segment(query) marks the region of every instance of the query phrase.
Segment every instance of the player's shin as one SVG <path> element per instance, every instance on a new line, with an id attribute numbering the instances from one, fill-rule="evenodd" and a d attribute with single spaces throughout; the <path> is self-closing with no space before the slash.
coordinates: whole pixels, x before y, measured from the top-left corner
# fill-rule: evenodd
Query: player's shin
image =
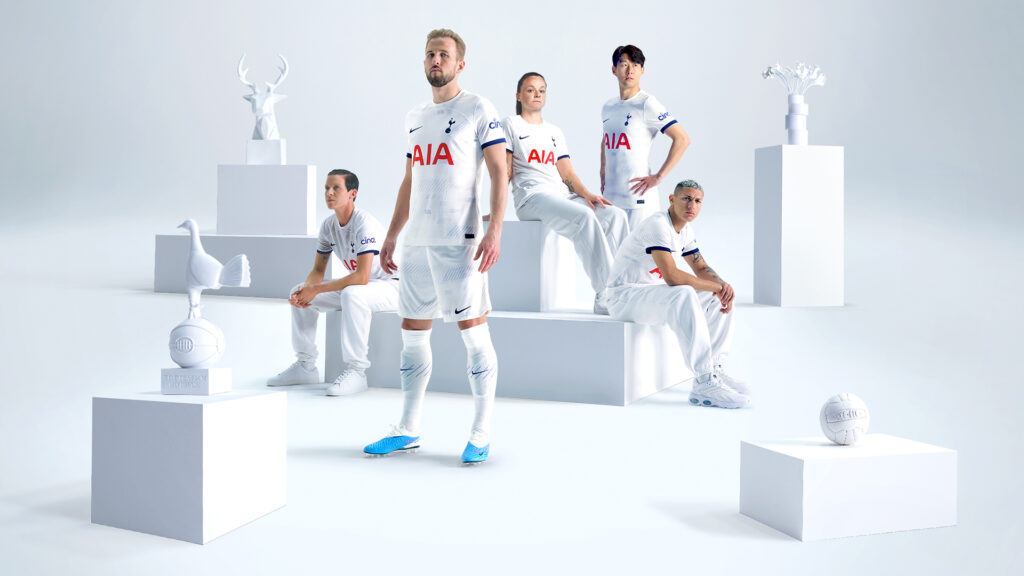
<path id="1" fill-rule="evenodd" d="M 400 361 L 401 381 L 404 400 L 401 427 L 413 435 L 418 435 L 420 430 L 420 419 L 423 401 L 430 376 L 432 367 L 432 354 L 430 346 L 430 338 L 431 330 L 408 330 L 402 329 L 403 348 Z"/>
<path id="2" fill-rule="evenodd" d="M 497 357 L 490 337 L 488 325 L 485 323 L 460 331 L 467 350 L 467 374 L 474 399 L 475 415 L 472 430 L 471 442 L 478 447 L 483 447 L 489 444 L 490 423 L 496 389 L 498 370 Z"/>

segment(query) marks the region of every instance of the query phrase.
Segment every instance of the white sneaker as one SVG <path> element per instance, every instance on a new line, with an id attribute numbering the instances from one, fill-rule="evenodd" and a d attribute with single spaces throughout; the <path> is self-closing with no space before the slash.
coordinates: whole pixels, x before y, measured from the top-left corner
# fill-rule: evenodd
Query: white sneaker
<path id="1" fill-rule="evenodd" d="M 716 407 L 733 409 L 747 407 L 750 402 L 748 398 L 729 387 L 717 373 L 713 373 L 702 382 L 695 382 L 689 400 L 691 404 L 699 406 Z"/>
<path id="2" fill-rule="evenodd" d="M 309 368 L 300 361 L 297 361 L 277 375 L 268 379 L 267 386 L 288 386 L 302 384 L 316 384 L 321 382 L 318 371 L 316 367 Z"/>
<path id="3" fill-rule="evenodd" d="M 364 372 L 356 369 L 345 369 L 337 378 L 326 390 L 326 396 L 342 396 L 355 394 L 367 390 L 368 386 L 366 377 Z"/>
<path id="4" fill-rule="evenodd" d="M 724 383 L 737 392 L 744 395 L 749 395 L 750 391 L 749 385 L 744 381 L 736 378 L 729 374 L 723 365 L 715 365 L 715 371 Z"/>
<path id="5" fill-rule="evenodd" d="M 608 309 L 601 303 L 602 294 L 596 294 L 594 301 L 593 310 L 594 314 L 603 315 L 607 316 L 609 313 Z"/>

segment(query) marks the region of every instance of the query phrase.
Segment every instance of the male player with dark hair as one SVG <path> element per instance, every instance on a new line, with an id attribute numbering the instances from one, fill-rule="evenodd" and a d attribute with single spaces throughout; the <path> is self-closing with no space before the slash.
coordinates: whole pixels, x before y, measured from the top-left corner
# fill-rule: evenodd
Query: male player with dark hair
<path id="1" fill-rule="evenodd" d="M 315 339 L 319 313 L 334 310 L 341 310 L 341 350 L 345 369 L 327 389 L 327 396 L 350 395 L 367 389 L 365 371 L 370 365 L 367 355 L 370 324 L 373 311 L 396 311 L 398 299 L 397 278 L 384 271 L 375 257 L 379 252 L 378 243 L 383 239 L 383 226 L 370 213 L 354 207 L 359 185 L 358 177 L 348 170 L 336 169 L 327 174 L 324 193 L 327 207 L 334 212 L 322 222 L 319 234 L 319 243 L 313 268 L 303 283 L 294 287 L 288 301 L 292 306 L 292 343 L 298 360 L 284 371 L 268 380 L 268 386 L 283 386 L 321 382 L 315 362 L 318 354 Z M 333 251 L 350 274 L 336 280 L 324 281 L 324 273 Z"/>
<path id="2" fill-rule="evenodd" d="M 497 380 L 497 360 L 485 317 L 491 309 L 486 272 L 498 261 L 503 217 L 508 196 L 503 128 L 492 102 L 458 87 L 458 75 L 465 69 L 465 42 L 452 30 L 440 29 L 428 33 L 423 67 L 434 98 L 407 113 L 408 146 L 404 180 L 400 186 L 393 217 L 380 253 L 384 270 L 398 270 L 394 258 L 399 232 L 407 229 L 400 259 L 402 279 L 399 298 L 403 345 L 400 368 L 404 405 L 401 423 L 382 439 L 363 448 L 367 454 L 381 455 L 420 446 L 420 412 L 433 364 L 429 340 L 434 317 L 458 324 L 468 355 L 467 372 L 476 410 L 470 437 L 461 457 L 464 463 L 483 462 L 489 455 L 490 422 Z M 485 235 L 478 201 L 484 164 L 490 176 L 490 223 Z"/>
<path id="3" fill-rule="evenodd" d="M 677 184 L 669 199 L 669 208 L 647 218 L 632 231 L 617 253 L 605 294 L 605 304 L 612 318 L 644 324 L 666 324 L 675 332 L 685 361 L 696 378 L 689 400 L 693 405 L 743 408 L 749 404 L 747 384 L 726 373 L 724 363 L 731 347 L 734 291 L 705 261 L 696 243 L 692 223 L 700 213 L 704 197 L 703 187 L 693 180 L 685 180 Z M 679 258 L 686 261 L 693 273 L 684 272 L 676 265 Z"/>
<path id="4" fill-rule="evenodd" d="M 616 206 L 626 211 L 631 230 L 648 216 L 658 211 L 659 205 L 657 186 L 671 171 L 681 158 L 690 143 L 688 135 L 677 121 L 655 97 L 640 89 L 639 82 L 644 73 L 645 56 L 637 46 L 627 45 L 616 48 L 612 56 L 612 71 L 618 82 L 619 96 L 606 102 L 602 110 L 603 128 L 600 170 L 602 194 Z M 650 172 L 650 155 L 652 142 L 659 131 L 673 140 L 668 155 L 657 172 Z"/>

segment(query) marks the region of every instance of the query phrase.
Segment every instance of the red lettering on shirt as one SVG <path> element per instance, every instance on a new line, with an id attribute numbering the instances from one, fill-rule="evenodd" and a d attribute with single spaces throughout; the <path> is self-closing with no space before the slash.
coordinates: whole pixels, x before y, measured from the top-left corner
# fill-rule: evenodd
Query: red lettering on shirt
<path id="1" fill-rule="evenodd" d="M 606 132 L 604 139 L 604 145 L 606 149 L 616 149 L 622 147 L 632 150 L 627 136 L 624 132 L 622 133 L 611 133 L 610 135 Z"/>
<path id="2" fill-rule="evenodd" d="M 659 278 L 659 279 L 663 279 L 663 277 L 658 267 L 655 268 L 649 271 L 650 274 L 657 274 Z"/>
<path id="3" fill-rule="evenodd" d="M 529 163 L 534 162 L 555 165 L 554 153 L 550 151 L 545 155 L 543 151 L 539 152 L 535 149 L 530 151 L 527 161 Z"/>
<path id="4" fill-rule="evenodd" d="M 446 143 L 442 142 L 437 146 L 436 155 L 432 156 L 433 152 L 433 145 L 428 143 L 425 157 L 421 145 L 415 144 L 412 155 L 412 165 L 433 165 L 438 163 L 442 160 L 453 166 L 454 164 L 450 151 Z"/>

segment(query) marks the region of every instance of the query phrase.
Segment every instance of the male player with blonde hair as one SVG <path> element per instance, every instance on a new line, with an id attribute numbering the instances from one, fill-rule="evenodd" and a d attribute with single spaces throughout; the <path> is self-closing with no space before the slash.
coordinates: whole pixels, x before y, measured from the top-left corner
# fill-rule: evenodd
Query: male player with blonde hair
<path id="1" fill-rule="evenodd" d="M 404 405 L 401 423 L 382 439 L 363 448 L 366 453 L 377 456 L 420 446 L 420 413 L 432 366 L 430 339 L 433 318 L 443 317 L 446 322 L 457 322 L 468 354 L 467 372 L 476 410 L 470 437 L 461 457 L 464 463 L 483 462 L 489 455 L 490 422 L 497 380 L 497 360 L 485 317 L 491 309 L 486 272 L 498 261 L 503 216 L 507 197 L 507 179 L 503 130 L 494 106 L 488 100 L 459 88 L 458 76 L 465 68 L 465 43 L 453 30 L 441 29 L 428 33 L 423 68 L 434 97 L 410 111 L 406 118 L 408 146 L 404 178 L 399 190 L 393 217 L 381 250 L 381 262 L 386 271 L 398 270 L 395 259 L 397 237 L 405 227 L 406 233 L 400 259 L 402 276 L 399 299 L 403 345 L 400 368 Z M 478 195 L 485 164 L 490 178 L 490 224 L 484 234 Z"/>

